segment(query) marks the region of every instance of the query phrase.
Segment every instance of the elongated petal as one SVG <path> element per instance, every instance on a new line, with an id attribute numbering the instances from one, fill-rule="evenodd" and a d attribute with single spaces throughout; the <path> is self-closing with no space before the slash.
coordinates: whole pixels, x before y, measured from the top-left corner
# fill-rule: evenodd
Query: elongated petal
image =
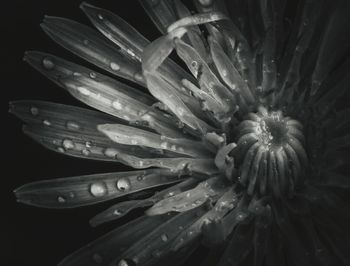
<path id="1" fill-rule="evenodd" d="M 85 13 L 91 21 L 95 27 L 109 39 L 120 47 L 126 55 L 132 58 L 135 58 L 139 61 L 141 61 L 141 56 L 143 49 L 150 43 L 147 39 L 128 23 L 120 17 L 107 10 L 100 8 L 94 6 L 85 2 L 83 2 L 80 7 Z"/>
<path id="2" fill-rule="evenodd" d="M 98 33 L 88 27 L 73 21 L 67 19 L 55 17 L 45 17 L 42 27 L 47 34 L 56 42 L 73 53 L 115 75 L 132 81 L 141 85 L 145 85 L 141 73 L 141 64 L 138 62 L 127 57 L 105 39 Z"/>
<path id="3" fill-rule="evenodd" d="M 210 198 L 215 198 L 220 196 L 224 192 L 222 185 L 218 184 L 220 182 L 217 177 L 213 177 L 200 183 L 194 188 L 190 190 L 181 193 L 158 202 L 146 211 L 147 215 L 157 215 L 165 213 L 172 211 L 179 212 L 185 212 L 192 209 L 204 204 Z"/>
<path id="4" fill-rule="evenodd" d="M 110 232 L 77 251 L 70 255 L 61 262 L 60 261 L 59 266 L 77 266 L 98 265 L 100 264 L 105 265 L 109 265 L 119 254 L 149 233 L 151 231 L 158 227 L 172 217 L 171 215 L 165 215 L 161 216 L 157 216 L 153 217 L 143 216 L 124 225 Z"/>
<path id="5" fill-rule="evenodd" d="M 170 85 L 162 79 L 152 74 L 147 74 L 146 78 L 148 87 L 152 95 L 158 99 L 166 105 L 178 118 L 182 122 L 194 131 L 201 132 L 207 132 L 211 127 L 204 122 L 197 118 L 184 103 L 176 90 L 172 89 Z"/>
<path id="6" fill-rule="evenodd" d="M 202 216 L 195 222 L 185 230 L 179 234 L 172 244 L 172 249 L 177 250 L 184 246 L 184 245 L 200 236 L 202 232 L 202 226 L 206 223 L 208 223 L 219 220 L 229 211 L 234 208 L 237 202 L 237 196 L 233 189 L 230 189 L 224 193 L 218 200 L 213 208 L 207 212 Z"/>
<path id="7" fill-rule="evenodd" d="M 178 17 L 176 16 L 173 4 L 173 1 L 169 0 L 158 1 L 148 0 L 141 0 L 139 1 L 151 19 L 160 31 L 163 34 L 167 32 L 167 27 L 175 21 L 176 21 Z"/>
<path id="8" fill-rule="evenodd" d="M 137 208 L 146 207 L 152 205 L 157 202 L 161 200 L 178 194 L 186 190 L 192 189 L 199 181 L 194 178 L 186 178 L 181 182 L 166 189 L 164 189 L 156 193 L 151 197 L 145 199 L 139 200 L 134 200 L 121 202 L 114 205 L 94 217 L 90 221 L 91 226 L 96 226 L 100 224 L 120 218 L 127 214 L 132 210 Z"/>
<path id="9" fill-rule="evenodd" d="M 98 126 L 98 130 L 102 132 L 108 136 L 112 140 L 116 142 L 121 144 L 132 145 L 137 145 L 149 147 L 157 149 L 162 149 L 198 158 L 208 158 L 212 157 L 209 152 L 204 146 L 201 142 L 188 140 L 189 139 L 176 139 L 163 136 L 147 131 L 119 124 L 104 124 Z"/>
<path id="10" fill-rule="evenodd" d="M 124 84 L 98 73 L 51 55 L 39 52 L 27 52 L 25 58 L 27 62 L 50 79 L 70 92 L 75 97 L 87 104 L 97 109 L 128 121 L 134 124 L 138 124 L 150 127 L 168 136 L 182 136 L 183 134 L 175 125 L 170 122 L 168 117 L 156 110 L 152 109 L 150 105 L 154 103 L 154 99 L 148 95 Z"/>
<path id="11" fill-rule="evenodd" d="M 177 171 L 187 172 L 191 173 L 192 172 L 203 174 L 207 176 L 218 172 L 218 169 L 216 168 L 212 159 L 181 158 L 142 158 L 124 153 L 119 153 L 115 155 L 118 161 L 137 169 L 143 169 L 151 167 L 157 167 L 161 168 L 172 169 L 172 171 L 179 172 Z"/>
<path id="12" fill-rule="evenodd" d="M 205 211 L 204 208 L 197 208 L 192 210 L 178 214 L 173 218 L 164 223 L 160 226 L 138 241 L 133 244 L 133 245 L 122 254 L 119 257 L 116 262 L 129 259 L 129 260 L 140 265 L 152 265 L 162 257 L 169 253 L 170 249 L 169 243 L 185 228 L 191 224 L 197 219 L 198 215 L 202 215 Z"/>
<path id="13" fill-rule="evenodd" d="M 28 184 L 16 189 L 15 193 L 19 201 L 32 205 L 49 208 L 71 208 L 99 203 L 105 201 L 147 189 L 181 181 L 177 174 L 165 169 L 148 169 L 150 170 L 139 171 L 121 172 L 80 176 L 40 181 Z"/>

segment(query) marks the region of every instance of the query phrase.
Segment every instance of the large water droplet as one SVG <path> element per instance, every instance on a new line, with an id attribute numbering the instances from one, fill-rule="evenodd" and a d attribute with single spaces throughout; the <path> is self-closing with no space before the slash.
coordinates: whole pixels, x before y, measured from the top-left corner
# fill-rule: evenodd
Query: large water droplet
<path id="1" fill-rule="evenodd" d="M 109 157 L 110 158 L 115 158 L 116 154 L 117 156 L 118 151 L 116 149 L 112 148 L 106 148 L 106 150 L 104 152 L 105 156 Z"/>
<path id="2" fill-rule="evenodd" d="M 74 131 L 78 131 L 80 128 L 80 126 L 77 122 L 73 121 L 68 121 L 66 124 L 67 129 Z"/>
<path id="3" fill-rule="evenodd" d="M 121 191 L 129 191 L 131 187 L 131 184 L 128 178 L 120 178 L 117 182 L 117 189 Z"/>
<path id="4" fill-rule="evenodd" d="M 98 182 L 90 185 L 90 192 L 93 196 L 98 197 L 100 197 L 106 195 L 108 191 L 107 188 L 106 184 L 103 182 Z"/>
<path id="5" fill-rule="evenodd" d="M 30 110 L 31 114 L 34 116 L 38 115 L 39 113 L 39 109 L 36 107 L 31 107 Z"/>
<path id="6" fill-rule="evenodd" d="M 123 259 L 119 261 L 118 266 L 129 266 L 128 262 L 125 260 Z"/>
<path id="7" fill-rule="evenodd" d="M 64 148 L 60 147 L 58 147 L 57 150 L 58 152 L 63 153 L 65 152 Z"/>
<path id="8" fill-rule="evenodd" d="M 91 148 L 92 146 L 92 142 L 91 141 L 87 141 L 85 144 L 85 145 L 87 148 Z"/>
<path id="9" fill-rule="evenodd" d="M 82 94 L 86 96 L 89 96 L 90 95 L 90 91 L 87 89 L 83 87 L 78 87 L 77 90 Z"/>
<path id="10" fill-rule="evenodd" d="M 68 150 L 70 149 L 74 149 L 75 145 L 73 141 L 69 139 L 65 139 L 64 141 L 63 139 L 63 145 L 64 149 Z"/>
<path id="11" fill-rule="evenodd" d="M 111 69 L 114 71 L 119 71 L 120 70 L 120 66 L 116 63 L 115 62 L 111 62 L 110 65 Z"/>
<path id="12" fill-rule="evenodd" d="M 95 79 L 97 76 L 98 75 L 94 72 L 90 72 L 90 75 L 89 73 L 90 78 Z"/>
<path id="13" fill-rule="evenodd" d="M 52 60 L 51 58 L 47 57 L 45 57 L 42 62 L 44 68 L 48 70 L 52 70 L 55 66 L 55 65 Z"/>
<path id="14" fill-rule="evenodd" d="M 97 15 L 100 20 L 103 20 L 104 18 L 102 14 L 99 14 Z"/>

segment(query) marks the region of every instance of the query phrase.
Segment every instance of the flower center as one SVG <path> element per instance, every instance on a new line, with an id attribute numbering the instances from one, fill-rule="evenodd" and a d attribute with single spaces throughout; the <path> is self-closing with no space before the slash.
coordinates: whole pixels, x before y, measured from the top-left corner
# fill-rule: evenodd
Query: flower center
<path id="1" fill-rule="evenodd" d="M 236 140 L 237 144 L 237 158 L 239 166 L 239 182 L 247 188 L 248 194 L 252 195 L 257 193 L 261 196 L 266 195 L 272 195 L 278 197 L 292 196 L 296 185 L 300 184 L 302 171 L 307 161 L 307 156 L 304 147 L 304 143 L 303 128 L 300 122 L 289 117 L 284 117 L 281 111 L 269 111 L 263 107 L 259 107 L 257 113 L 249 113 L 246 119 L 241 122 L 237 128 Z"/>

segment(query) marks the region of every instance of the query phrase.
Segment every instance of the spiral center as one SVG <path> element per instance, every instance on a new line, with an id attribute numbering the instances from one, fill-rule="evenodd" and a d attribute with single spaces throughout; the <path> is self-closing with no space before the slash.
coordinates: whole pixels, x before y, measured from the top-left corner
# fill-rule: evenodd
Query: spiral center
<path id="1" fill-rule="evenodd" d="M 241 122 L 237 129 L 237 141 L 239 167 L 239 180 L 241 184 L 247 188 L 248 194 L 252 195 L 257 193 L 261 196 L 268 194 L 278 197 L 283 197 L 292 195 L 296 185 L 300 183 L 300 179 L 302 171 L 307 161 L 307 156 L 304 147 L 304 143 L 303 128 L 300 122 L 289 117 L 284 117 L 281 111 L 269 111 L 263 107 L 259 107 L 257 113 L 249 113 L 246 119 Z"/>

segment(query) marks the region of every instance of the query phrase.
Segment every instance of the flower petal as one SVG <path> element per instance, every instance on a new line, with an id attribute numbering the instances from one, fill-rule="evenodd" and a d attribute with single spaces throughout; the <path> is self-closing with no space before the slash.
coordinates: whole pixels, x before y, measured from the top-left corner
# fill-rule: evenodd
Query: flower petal
<path id="1" fill-rule="evenodd" d="M 178 182 L 182 180 L 178 174 L 165 169 L 150 169 L 142 171 L 118 172 L 112 173 L 88 175 L 65 178 L 58 178 L 51 180 L 45 180 L 27 184 L 15 190 L 18 201 L 31 205 L 48 208 L 72 208 L 99 203 L 105 201 L 148 189 Z"/>
<path id="2" fill-rule="evenodd" d="M 160 191 L 155 193 L 152 197 L 140 200 L 123 201 L 112 206 L 101 213 L 97 215 L 90 220 L 90 224 L 93 226 L 96 226 L 106 222 L 118 219 L 124 216 L 134 209 L 149 206 L 163 199 L 180 193 L 183 191 L 193 188 L 199 181 L 194 178 L 188 178 L 183 181 L 166 189 Z M 181 180 L 179 177 L 179 181 Z"/>
<path id="3" fill-rule="evenodd" d="M 51 55 L 39 52 L 26 52 L 25 60 L 35 68 L 57 84 L 68 90 L 72 95 L 87 104 L 99 110 L 128 121 L 133 124 L 147 126 L 167 136 L 183 136 L 183 134 L 167 116 L 157 110 L 154 110 L 150 105 L 155 103 L 155 99 L 144 93 L 101 74 Z"/>
<path id="4" fill-rule="evenodd" d="M 201 142 L 187 139 L 177 139 L 171 138 L 164 136 L 140 129 L 132 127 L 119 124 L 104 124 L 98 126 L 98 130 L 102 132 L 108 136 L 111 140 L 121 144 L 130 145 L 137 145 L 159 149 L 167 150 L 173 152 L 198 158 L 210 158 L 213 156 L 209 152 L 204 146 Z"/>
<path id="5" fill-rule="evenodd" d="M 143 216 L 124 225 L 115 229 L 65 258 L 62 262 L 59 263 L 59 266 L 77 266 L 98 265 L 102 263 L 102 265 L 110 265 L 119 254 L 149 233 L 161 225 L 172 217 L 171 215 L 165 215 L 161 216 L 157 216 L 153 217 Z"/>
<path id="6" fill-rule="evenodd" d="M 141 64 L 138 62 L 127 57 L 102 37 L 99 33 L 84 25 L 67 19 L 55 17 L 45 17 L 42 27 L 47 34 L 56 42 L 71 52 L 95 65 L 96 65 L 113 74 L 144 86 L 145 84 L 141 74 Z"/>

